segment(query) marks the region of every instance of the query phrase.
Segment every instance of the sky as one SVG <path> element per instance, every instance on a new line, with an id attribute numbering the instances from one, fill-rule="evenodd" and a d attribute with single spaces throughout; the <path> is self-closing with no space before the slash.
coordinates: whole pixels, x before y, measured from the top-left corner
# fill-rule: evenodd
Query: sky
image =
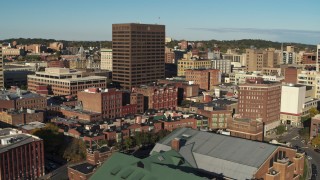
<path id="1" fill-rule="evenodd" d="M 216 0 L 105 0 L 44 0 L 10 1 L 1 1 L 0 39 L 17 38 L 50 38 L 60 40 L 89 40 L 100 41 L 112 39 L 112 24 L 117 23 L 131 23 L 164 24 L 166 27 L 166 36 L 179 40 L 183 39 L 195 41 L 198 40 L 209 40 L 213 39 L 220 40 L 261 39 L 282 42 L 294 42 L 312 44 L 320 44 L 320 0 Z"/>

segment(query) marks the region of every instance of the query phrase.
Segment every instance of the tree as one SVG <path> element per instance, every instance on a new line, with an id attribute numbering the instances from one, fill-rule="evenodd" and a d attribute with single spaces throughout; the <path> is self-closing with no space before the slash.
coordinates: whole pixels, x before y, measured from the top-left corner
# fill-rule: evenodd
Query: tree
<path id="1" fill-rule="evenodd" d="M 60 133 L 58 127 L 54 125 L 49 123 L 44 128 L 40 129 L 36 129 L 31 132 L 31 134 L 37 136 L 42 139 L 43 139 L 44 142 L 45 152 L 50 153 L 57 153 L 57 150 L 59 150 L 63 149 L 64 145 L 64 137 L 63 133 Z"/>
<path id="2" fill-rule="evenodd" d="M 309 110 L 310 116 L 310 117 L 314 117 L 315 115 L 319 114 L 319 110 L 318 112 L 317 108 L 313 107 Z"/>
<path id="3" fill-rule="evenodd" d="M 316 137 L 311 140 L 312 145 L 316 147 L 320 147 L 320 136 L 318 136 Z"/>
<path id="4" fill-rule="evenodd" d="M 74 138 L 73 139 L 71 145 L 68 146 L 64 152 L 63 157 L 69 161 L 74 162 L 78 162 L 84 160 L 86 157 L 86 148 L 85 144 L 82 140 Z"/>
<path id="5" fill-rule="evenodd" d="M 276 134 L 278 135 L 282 134 L 286 131 L 286 127 L 283 125 L 278 125 L 280 126 L 276 127 Z"/>
<path id="6" fill-rule="evenodd" d="M 134 144 L 134 142 L 133 138 L 129 137 L 124 140 L 124 145 L 126 149 L 127 149 L 131 148 Z"/>

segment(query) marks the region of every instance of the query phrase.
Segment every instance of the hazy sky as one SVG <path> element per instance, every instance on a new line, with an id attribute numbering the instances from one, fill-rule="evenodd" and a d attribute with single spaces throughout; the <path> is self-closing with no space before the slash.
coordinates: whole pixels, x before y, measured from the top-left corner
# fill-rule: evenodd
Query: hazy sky
<path id="1" fill-rule="evenodd" d="M 254 39 L 262 39 L 276 41 L 316 44 L 320 43 L 320 0 L 42 0 L 14 1 L 9 0 L 5 1 L 1 1 L 0 39 L 15 38 L 47 38 L 71 40 L 111 40 L 112 32 L 111 27 L 113 23 L 124 23 L 135 22 L 156 24 L 162 24 L 166 25 L 166 35 L 175 39 L 202 40 L 216 39 L 221 40 Z"/>

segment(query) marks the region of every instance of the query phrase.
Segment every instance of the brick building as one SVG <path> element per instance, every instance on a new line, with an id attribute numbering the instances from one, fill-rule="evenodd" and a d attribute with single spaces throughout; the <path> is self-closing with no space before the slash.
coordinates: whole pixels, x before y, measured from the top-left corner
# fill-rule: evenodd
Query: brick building
<path id="1" fill-rule="evenodd" d="M 196 69 L 198 70 L 192 69 L 186 69 L 185 72 L 186 80 L 188 81 L 192 81 L 195 83 L 193 84 L 198 84 L 200 87 L 200 89 L 208 90 L 212 90 L 214 87 L 215 86 L 220 84 L 221 82 L 221 74 L 220 70 L 214 69 Z"/>
<path id="2" fill-rule="evenodd" d="M 88 88 L 93 87 L 102 88 L 106 88 L 107 81 L 107 77 L 97 76 L 84 76 L 82 72 L 77 71 L 66 68 L 46 68 L 44 72 L 38 72 L 34 75 L 28 75 L 28 90 L 35 92 L 37 91 L 37 87 L 45 85 L 50 94 L 57 95 L 76 95 L 78 91 L 81 91 Z"/>
<path id="3" fill-rule="evenodd" d="M 230 120 L 229 119 L 227 126 L 227 131 L 229 131 L 231 136 L 238 137 L 246 139 L 261 141 L 263 141 L 263 123 L 258 120 L 249 119 L 243 118 L 234 118 Z"/>
<path id="4" fill-rule="evenodd" d="M 316 137 L 320 135 L 320 115 L 317 115 L 311 119 L 310 134 L 310 139 L 314 139 L 312 138 Z"/>
<path id="5" fill-rule="evenodd" d="M 284 77 L 285 77 L 284 81 L 285 83 L 289 83 L 296 84 L 297 83 L 298 75 L 299 74 L 301 73 L 301 70 L 295 67 L 287 67 L 288 68 L 285 68 L 284 73 Z"/>
<path id="6" fill-rule="evenodd" d="M 18 130 L 8 128 L 6 129 L 1 129 L 0 132 L 1 136 L 0 137 L 1 142 L 0 147 L 0 179 L 37 179 L 45 174 L 44 153 L 44 147 L 42 139 L 28 134 L 24 134 L 19 132 Z"/>
<path id="7" fill-rule="evenodd" d="M 215 129 L 226 129 L 227 127 L 227 123 L 232 117 L 232 111 L 230 110 L 223 109 L 211 107 L 206 107 L 203 109 L 199 109 L 197 110 L 197 114 L 202 115 L 206 117 L 208 117 L 208 128 L 212 130 Z"/>
<path id="8" fill-rule="evenodd" d="M 136 104 L 136 112 L 139 113 L 144 113 L 144 96 L 142 94 L 134 93 L 130 93 L 130 104 Z"/>
<path id="9" fill-rule="evenodd" d="M 127 101 L 126 100 L 124 96 L 123 98 L 124 92 L 116 89 L 103 89 L 103 90 L 96 88 L 89 88 L 84 91 L 78 92 L 78 101 L 80 101 L 84 110 L 89 111 L 96 112 L 101 114 L 103 118 L 111 118 L 122 117 L 128 114 L 133 114 L 137 113 L 137 104 L 126 104 L 122 103 Z M 143 101 L 141 96 L 137 96 L 138 100 L 132 102 L 140 103 L 144 102 Z M 142 104 L 139 104 L 139 111 L 141 111 Z"/>
<path id="10" fill-rule="evenodd" d="M 47 101 L 46 97 L 41 96 L 37 94 L 26 91 L 25 91 L 18 89 L 12 88 L 11 90 L 7 91 L 8 90 L 0 91 L 0 110 L 9 109 L 14 109 L 18 110 L 23 109 L 45 109 L 47 106 Z"/>
<path id="11" fill-rule="evenodd" d="M 71 67 L 69 65 L 69 61 L 65 60 L 51 60 L 53 61 L 48 61 L 47 63 L 47 67 L 50 68 L 67 68 Z"/>
<path id="12" fill-rule="evenodd" d="M 69 118 L 74 118 L 79 119 L 84 121 L 95 122 L 93 121 L 98 121 L 102 120 L 102 114 L 98 112 L 94 112 L 81 109 L 77 109 L 65 106 L 61 106 L 60 111 L 62 116 Z"/>
<path id="13" fill-rule="evenodd" d="M 304 64 L 316 64 L 316 54 L 315 52 L 313 53 L 303 53 L 302 58 L 302 59 L 301 63 Z"/>
<path id="14" fill-rule="evenodd" d="M 44 120 L 44 112 L 38 112 L 34 110 L 26 109 L 28 110 L 22 111 L 15 110 L 13 111 L 4 111 L 0 112 L 0 121 L 5 123 L 8 124 L 16 126 L 18 125 L 27 124 L 31 122 L 35 122 L 35 121 L 39 122 L 43 122 Z"/>
<path id="15" fill-rule="evenodd" d="M 169 48 L 166 47 L 165 50 L 165 63 L 172 64 L 176 64 L 175 59 L 175 52 L 174 54 L 173 49 Z"/>
<path id="16" fill-rule="evenodd" d="M 178 88 L 178 105 L 180 105 L 182 101 L 183 100 L 184 100 L 187 98 L 197 96 L 199 95 L 199 87 L 201 87 L 197 84 L 189 84 L 188 81 L 179 80 L 169 79 L 168 78 L 164 80 L 158 80 L 158 83 L 163 84 L 169 84 L 174 86 Z"/>
<path id="17" fill-rule="evenodd" d="M 239 93 L 238 97 L 239 101 L 238 106 L 239 113 L 241 117 L 246 118 L 254 119 L 261 118 L 266 124 L 281 120 L 280 119 L 280 113 L 281 91 L 281 83 L 262 82 L 261 84 L 252 83 L 248 83 L 239 85 Z"/>
<path id="18" fill-rule="evenodd" d="M 144 97 L 144 110 L 151 109 L 157 109 L 155 110 L 162 109 L 174 109 L 177 107 L 177 103 L 178 97 L 177 99 L 178 92 L 178 88 L 175 87 L 171 85 L 155 85 L 153 86 L 143 85 L 141 86 L 132 88 L 132 92 L 138 93 L 143 95 Z"/>
<path id="19" fill-rule="evenodd" d="M 109 157 L 111 156 L 112 152 L 108 147 L 103 147 L 97 150 L 88 150 L 87 153 L 86 159 L 88 163 L 95 165 L 97 165 L 103 162 Z"/>
<path id="20" fill-rule="evenodd" d="M 93 174 L 96 167 L 96 165 L 93 165 L 89 163 L 85 162 L 86 163 L 83 163 L 72 165 L 68 167 L 68 176 L 70 180 L 88 180 Z"/>

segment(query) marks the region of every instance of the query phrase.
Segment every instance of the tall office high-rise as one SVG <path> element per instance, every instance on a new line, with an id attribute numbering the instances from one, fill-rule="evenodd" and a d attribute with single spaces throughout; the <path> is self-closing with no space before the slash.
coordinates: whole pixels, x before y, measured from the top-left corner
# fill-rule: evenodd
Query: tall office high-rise
<path id="1" fill-rule="evenodd" d="M 132 23 L 126 24 L 112 24 L 112 40 L 113 62 L 113 81 L 120 83 L 121 86 L 126 89 L 130 89 L 135 86 L 149 83 L 165 77 L 165 63 L 164 65 L 165 57 L 165 26 L 163 25 L 140 24 Z"/>
<path id="2" fill-rule="evenodd" d="M 4 65 L 2 54 L 2 44 L 0 44 L 0 89 L 4 87 L 4 79 L 3 66 L 4 66 L 3 63 Z"/>

